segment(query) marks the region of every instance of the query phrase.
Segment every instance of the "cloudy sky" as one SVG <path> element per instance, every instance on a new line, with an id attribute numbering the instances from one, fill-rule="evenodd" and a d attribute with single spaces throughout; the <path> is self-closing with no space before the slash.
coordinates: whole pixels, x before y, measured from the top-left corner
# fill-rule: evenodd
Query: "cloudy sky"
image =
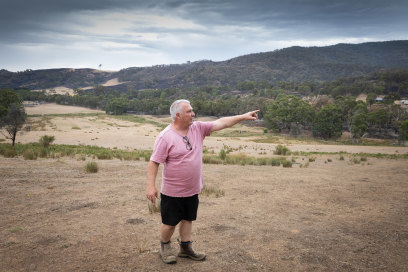
<path id="1" fill-rule="evenodd" d="M 269 51 L 297 45 L 302 46 L 322 46 L 340 43 L 357 43 L 373 41 L 398 40 L 408 40 L 408 0 L 402 0 L 252 0 L 211 0 L 205 1 L 157 0 L 0 0 L 0 69 L 6 69 L 10 71 L 22 71 L 26 69 L 67 68 L 97 68 L 102 63 L 102 70 L 118 70 L 129 67 L 177 63 L 206 59 L 220 61 L 246 54 Z"/>

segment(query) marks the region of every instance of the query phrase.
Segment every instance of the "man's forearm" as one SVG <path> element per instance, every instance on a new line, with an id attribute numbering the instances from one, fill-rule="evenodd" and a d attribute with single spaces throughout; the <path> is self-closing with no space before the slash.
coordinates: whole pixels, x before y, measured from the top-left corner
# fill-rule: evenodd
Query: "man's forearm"
<path id="1" fill-rule="evenodd" d="M 229 117 L 224 117 L 217 120 L 213 122 L 213 126 L 212 131 L 217 131 L 226 128 L 230 127 L 242 121 L 247 120 L 254 120 L 258 119 L 257 112 L 258 114 L 259 110 L 255 110 L 241 115 L 237 115 Z"/>
<path id="2" fill-rule="evenodd" d="M 243 115 L 236 115 L 234 116 L 224 117 L 217 120 L 220 123 L 221 129 L 226 128 L 227 128 L 231 127 L 240 122 L 244 120 L 245 120 Z"/>
<path id="3" fill-rule="evenodd" d="M 158 171 L 159 164 L 155 162 L 151 161 L 149 161 L 147 172 L 147 186 L 155 186 L 155 182 Z"/>

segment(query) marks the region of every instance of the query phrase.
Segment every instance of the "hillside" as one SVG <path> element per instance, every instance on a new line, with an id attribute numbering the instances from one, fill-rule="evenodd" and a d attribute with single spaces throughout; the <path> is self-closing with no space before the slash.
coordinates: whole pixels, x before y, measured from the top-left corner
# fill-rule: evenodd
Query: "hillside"
<path id="1" fill-rule="evenodd" d="M 114 88 L 126 90 L 128 89 L 165 88 L 173 87 L 184 88 L 209 85 L 219 86 L 226 85 L 235 85 L 246 80 L 253 81 L 275 83 L 279 81 L 323 81 L 334 80 L 342 77 L 366 75 L 370 73 L 381 69 L 408 68 L 408 41 L 388 41 L 357 44 L 338 44 L 333 46 L 319 47 L 292 47 L 270 52 L 251 54 L 220 62 L 206 61 L 201 61 L 183 64 L 161 65 L 150 67 L 134 67 L 123 69 L 118 72 L 107 72 L 90 69 L 54 69 L 19 72 L 15 73 L 4 70 L 0 70 L 0 88 L 17 88 L 40 89 L 61 86 L 78 88 L 100 84 L 117 77 L 120 82 L 127 82 L 115 86 Z"/>

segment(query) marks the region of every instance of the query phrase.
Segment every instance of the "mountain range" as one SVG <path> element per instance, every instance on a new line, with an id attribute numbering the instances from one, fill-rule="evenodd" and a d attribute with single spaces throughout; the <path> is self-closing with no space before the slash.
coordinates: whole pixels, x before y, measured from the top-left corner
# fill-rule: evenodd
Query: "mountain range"
<path id="1" fill-rule="evenodd" d="M 224 61 L 216 62 L 209 60 L 205 60 L 181 64 L 159 65 L 148 67 L 130 67 L 115 72 L 90 69 L 76 69 L 68 68 L 37 70 L 28 70 L 20 72 L 12 72 L 5 70 L 0 70 L 0 89 L 10 88 L 15 89 L 23 88 L 30 89 L 48 89 L 63 86 L 69 88 L 91 88 L 96 85 L 101 85 L 114 79 L 117 83 L 110 87 L 121 90 L 135 89 L 134 90 L 157 88 L 185 88 L 205 86 L 234 86 L 240 82 L 249 81 L 264 82 L 275 84 L 280 81 L 303 81 L 320 82 L 334 80 L 345 77 L 366 75 L 378 70 L 399 68 L 408 69 L 408 40 L 373 42 L 357 44 L 340 44 L 322 47 L 302 47 L 296 46 L 268 52 L 245 55 Z"/>

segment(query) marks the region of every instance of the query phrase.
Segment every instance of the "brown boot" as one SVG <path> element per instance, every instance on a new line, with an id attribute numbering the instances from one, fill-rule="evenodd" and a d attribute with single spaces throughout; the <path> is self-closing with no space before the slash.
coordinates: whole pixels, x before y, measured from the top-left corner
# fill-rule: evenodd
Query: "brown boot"
<path id="1" fill-rule="evenodd" d="M 165 243 L 161 242 L 160 255 L 161 258 L 164 263 L 168 264 L 172 264 L 176 263 L 176 257 L 172 251 L 171 244 L 170 240 L 168 243 Z"/>
<path id="2" fill-rule="evenodd" d="M 203 261 L 206 257 L 207 256 L 203 253 L 195 252 L 194 251 L 192 248 L 192 242 L 190 242 L 187 244 L 182 244 L 180 241 L 180 250 L 178 254 L 179 257 L 188 258 L 189 258 L 196 261 Z"/>

